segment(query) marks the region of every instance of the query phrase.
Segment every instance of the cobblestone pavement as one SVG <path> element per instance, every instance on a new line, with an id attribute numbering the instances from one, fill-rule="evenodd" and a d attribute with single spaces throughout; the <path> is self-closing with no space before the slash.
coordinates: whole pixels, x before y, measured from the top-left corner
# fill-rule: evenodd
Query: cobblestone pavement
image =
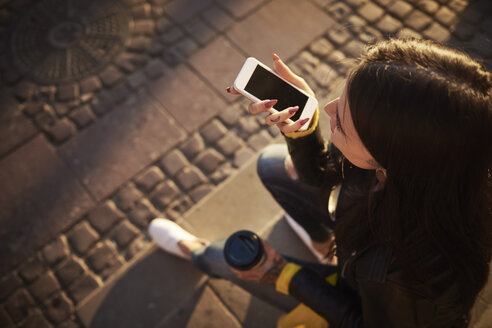
<path id="1" fill-rule="evenodd" d="M 252 117 L 247 112 L 247 101 L 225 94 L 224 87 L 232 82 L 245 57 L 254 56 L 270 64 L 269 54 L 275 51 L 311 84 L 321 103 L 330 98 L 365 43 L 395 35 L 423 37 L 454 45 L 482 59 L 492 69 L 492 7 L 490 1 L 444 0 L 165 0 L 90 0 L 78 1 L 46 0 L 2 0 L 0 4 L 0 36 L 5 46 L 1 48 L 0 193 L 0 327 L 75 327 L 82 326 L 73 309 L 92 292 L 99 289 L 130 260 L 151 245 L 146 230 L 149 220 L 158 215 L 176 219 L 218 186 L 279 134 L 278 129 L 264 126 L 262 117 Z"/>

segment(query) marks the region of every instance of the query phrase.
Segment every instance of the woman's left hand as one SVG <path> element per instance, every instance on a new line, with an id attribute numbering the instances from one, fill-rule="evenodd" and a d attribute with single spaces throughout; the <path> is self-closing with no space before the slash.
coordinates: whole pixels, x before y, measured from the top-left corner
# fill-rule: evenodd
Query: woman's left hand
<path id="1" fill-rule="evenodd" d="M 268 126 L 277 125 L 280 130 L 284 133 L 288 133 L 298 131 L 308 120 L 307 118 L 291 123 L 286 122 L 286 120 L 292 117 L 295 113 L 297 109 L 294 107 L 289 107 L 287 108 L 279 108 L 277 113 L 270 113 L 266 116 L 265 121 Z M 272 55 L 274 70 L 279 76 L 298 87 L 310 94 L 314 96 L 314 92 L 303 78 L 294 73 L 276 54 Z M 249 104 L 248 109 L 251 114 L 257 114 L 267 112 L 277 103 L 278 99 L 262 99 L 261 101 L 255 102 Z M 239 95 L 240 93 L 231 86 L 225 89 L 229 94 Z"/>
<path id="2" fill-rule="evenodd" d="M 266 242 L 262 240 L 263 244 L 265 253 L 265 260 L 260 264 L 249 270 L 245 270 L 241 271 L 230 267 L 231 271 L 239 278 L 245 280 L 252 281 L 264 284 L 274 285 L 282 270 L 287 263 L 285 259 L 278 253 Z"/>

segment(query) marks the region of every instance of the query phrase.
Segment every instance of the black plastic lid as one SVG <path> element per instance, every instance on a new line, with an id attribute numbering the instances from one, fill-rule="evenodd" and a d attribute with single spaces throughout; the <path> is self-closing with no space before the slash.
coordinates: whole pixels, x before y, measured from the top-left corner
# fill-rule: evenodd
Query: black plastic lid
<path id="1" fill-rule="evenodd" d="M 261 259 L 263 255 L 263 245 L 259 236 L 252 232 L 245 230 L 241 230 L 231 235 L 227 240 L 224 249 L 224 255 L 227 263 L 232 267 L 239 270 L 247 270 L 255 266 Z"/>

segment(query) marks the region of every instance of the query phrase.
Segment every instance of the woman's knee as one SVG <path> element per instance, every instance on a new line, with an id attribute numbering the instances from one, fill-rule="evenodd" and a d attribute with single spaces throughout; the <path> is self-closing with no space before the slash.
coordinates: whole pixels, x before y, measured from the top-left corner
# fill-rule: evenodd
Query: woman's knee
<path id="1" fill-rule="evenodd" d="M 286 144 L 274 144 L 268 146 L 262 150 L 257 163 L 257 171 L 258 175 L 264 184 L 266 184 L 266 181 L 271 181 L 278 177 L 285 177 L 285 159 L 288 155 L 288 150 Z"/>

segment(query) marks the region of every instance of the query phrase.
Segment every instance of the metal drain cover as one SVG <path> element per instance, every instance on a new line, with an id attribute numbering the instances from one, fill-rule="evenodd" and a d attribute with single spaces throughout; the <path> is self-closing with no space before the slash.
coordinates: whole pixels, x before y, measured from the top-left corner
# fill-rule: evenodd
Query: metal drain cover
<path id="1" fill-rule="evenodd" d="M 73 80 L 77 80 L 94 73 L 106 65 L 123 47 L 130 33 L 131 14 L 124 5 L 115 0 L 41 0 L 33 3 L 31 7 L 27 8 L 10 30 L 8 48 L 10 62 L 23 74 L 42 84 L 50 84 Z"/>

